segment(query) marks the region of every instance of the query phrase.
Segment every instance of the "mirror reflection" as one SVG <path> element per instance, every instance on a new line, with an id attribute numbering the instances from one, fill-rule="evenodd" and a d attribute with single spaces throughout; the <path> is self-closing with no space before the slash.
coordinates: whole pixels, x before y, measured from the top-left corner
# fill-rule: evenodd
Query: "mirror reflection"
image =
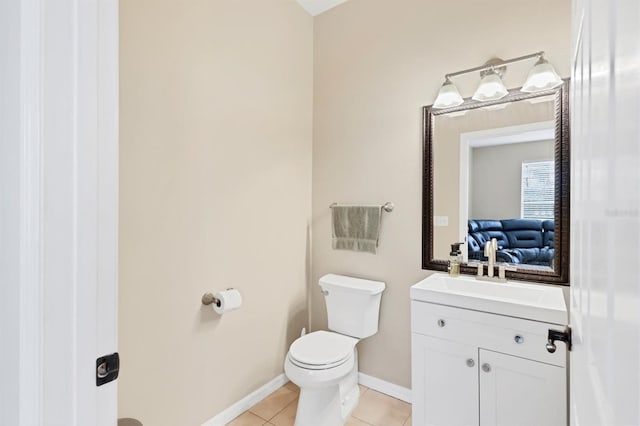
<path id="1" fill-rule="evenodd" d="M 470 263 L 486 261 L 484 246 L 494 238 L 497 242 L 496 261 L 515 265 L 520 269 L 554 270 L 555 249 L 554 245 L 555 181 L 555 95 L 547 95 L 538 97 L 442 114 L 433 117 L 432 128 L 433 179 L 433 259 L 447 260 L 451 243 L 459 241 L 466 243 L 462 246 L 463 260 Z"/>

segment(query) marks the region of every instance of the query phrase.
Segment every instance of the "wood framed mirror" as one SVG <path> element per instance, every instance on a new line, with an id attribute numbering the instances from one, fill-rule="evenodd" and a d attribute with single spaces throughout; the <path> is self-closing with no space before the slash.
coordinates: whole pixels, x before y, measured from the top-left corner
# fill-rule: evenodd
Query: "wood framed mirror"
<path id="1" fill-rule="evenodd" d="M 570 136 L 568 94 L 569 83 L 566 79 L 561 87 L 535 93 L 523 93 L 518 89 L 510 90 L 507 96 L 497 101 L 479 102 L 468 99 L 460 106 L 444 109 L 423 108 L 423 270 L 447 271 L 450 244 L 462 242 L 463 261 L 461 273 L 476 274 L 478 262 L 486 262 L 483 252 L 484 243 L 492 238 L 498 239 L 497 262 L 507 263 L 515 270 L 506 272 L 508 279 L 567 285 L 569 281 Z"/>

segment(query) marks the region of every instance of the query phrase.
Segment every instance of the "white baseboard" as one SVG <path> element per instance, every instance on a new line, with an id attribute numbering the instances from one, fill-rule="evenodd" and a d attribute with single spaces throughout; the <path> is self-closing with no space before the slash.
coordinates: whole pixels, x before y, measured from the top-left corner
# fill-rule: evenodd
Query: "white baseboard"
<path id="1" fill-rule="evenodd" d="M 358 378 L 359 383 L 364 386 L 403 401 L 410 403 L 412 402 L 412 390 L 365 374 L 360 372 Z"/>
<path id="2" fill-rule="evenodd" d="M 284 373 L 276 377 L 258 389 L 226 409 L 214 417 L 202 424 L 202 426 L 224 426 L 226 425 L 287 383 L 288 380 Z M 411 390 L 407 388 L 362 373 L 358 373 L 358 380 L 361 385 L 409 403 L 411 403 Z"/>
<path id="3" fill-rule="evenodd" d="M 224 426 L 226 425 L 278 389 L 286 384 L 288 380 L 284 373 L 283 373 L 273 379 L 258 389 L 234 404 L 223 411 L 214 417 L 202 424 L 202 426 Z"/>

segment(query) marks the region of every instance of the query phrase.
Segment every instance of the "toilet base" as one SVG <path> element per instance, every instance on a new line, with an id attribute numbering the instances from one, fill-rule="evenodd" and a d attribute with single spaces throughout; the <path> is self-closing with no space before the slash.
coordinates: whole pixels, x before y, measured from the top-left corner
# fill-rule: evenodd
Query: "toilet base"
<path id="1" fill-rule="evenodd" d="M 341 410 L 343 421 L 349 418 L 359 402 L 360 390 L 356 383 L 356 386 L 353 387 L 345 394 L 341 392 L 342 399 L 341 404 Z"/>
<path id="2" fill-rule="evenodd" d="M 348 418 L 356 407 L 359 401 L 360 391 L 358 384 L 358 364 L 357 349 L 355 352 L 355 364 L 353 369 L 349 374 L 339 385 L 340 389 L 341 407 L 342 417 L 344 421 Z"/>
<path id="3" fill-rule="evenodd" d="M 350 373 L 337 384 L 317 388 L 301 387 L 296 418 L 294 426 L 342 426 L 358 404 L 360 392 L 357 380 L 358 365 L 357 364 L 357 351 L 354 366 Z"/>
<path id="4" fill-rule="evenodd" d="M 311 389 L 301 389 L 298 403 L 298 407 L 294 426 L 340 426 L 344 425 L 341 408 L 339 385 L 333 385 L 328 387 Z"/>

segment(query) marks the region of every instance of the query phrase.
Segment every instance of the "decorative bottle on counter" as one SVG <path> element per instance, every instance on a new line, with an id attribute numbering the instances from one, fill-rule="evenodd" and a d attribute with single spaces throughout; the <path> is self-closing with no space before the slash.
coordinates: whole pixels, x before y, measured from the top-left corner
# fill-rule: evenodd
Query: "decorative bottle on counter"
<path id="1" fill-rule="evenodd" d="M 448 266 L 448 271 L 450 276 L 455 277 L 460 276 L 460 265 L 462 262 L 462 255 L 460 247 L 463 243 L 460 242 L 451 244 L 451 249 Z"/>

